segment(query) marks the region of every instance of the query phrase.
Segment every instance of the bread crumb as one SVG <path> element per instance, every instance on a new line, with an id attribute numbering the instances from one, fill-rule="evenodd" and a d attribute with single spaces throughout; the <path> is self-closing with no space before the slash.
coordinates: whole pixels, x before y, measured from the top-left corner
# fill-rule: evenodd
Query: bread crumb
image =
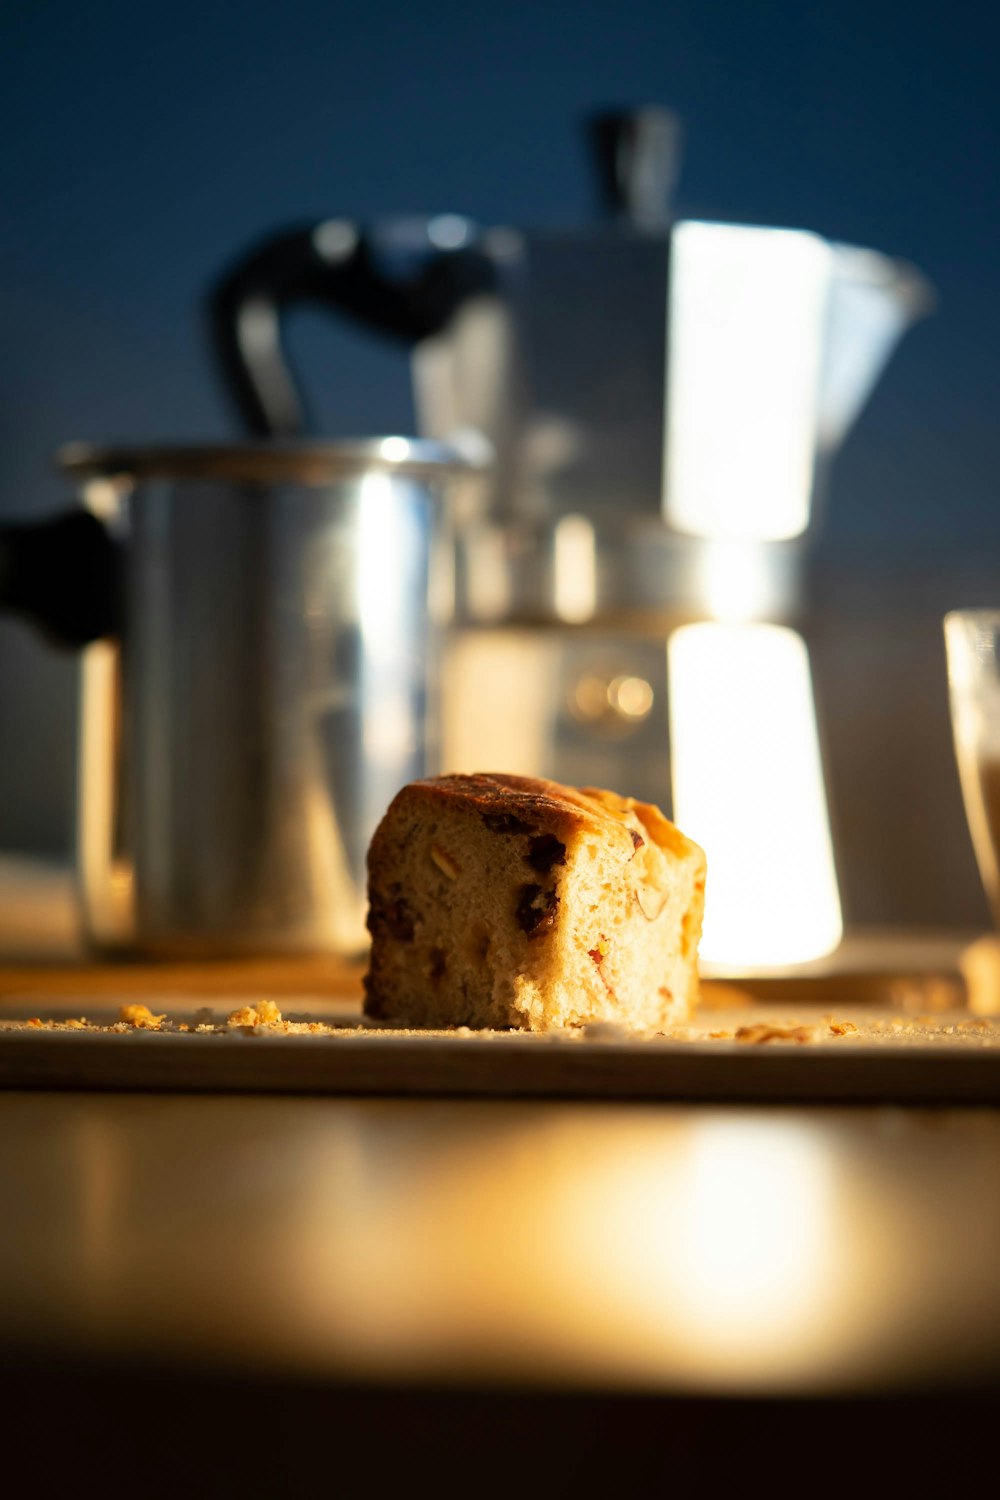
<path id="1" fill-rule="evenodd" d="M 229 1025 L 253 1028 L 261 1026 L 278 1026 L 282 1024 L 282 1014 L 275 1002 L 266 999 L 258 1001 L 253 1005 L 243 1006 L 230 1013 L 227 1019 Z"/>
<path id="2" fill-rule="evenodd" d="M 859 1029 L 854 1022 L 829 1019 L 829 1030 L 831 1035 L 840 1036 L 853 1033 L 857 1033 Z"/>
<path id="3" fill-rule="evenodd" d="M 778 1026 L 765 1023 L 757 1023 L 753 1025 L 739 1027 L 735 1033 L 735 1040 L 751 1044 L 762 1044 L 774 1041 L 793 1041 L 797 1043 L 804 1043 L 816 1040 L 819 1027 L 802 1025 L 792 1026 Z"/>
<path id="4" fill-rule="evenodd" d="M 166 1018 L 166 1014 L 155 1015 L 145 1004 L 134 1003 L 121 1006 L 119 1012 L 119 1021 L 133 1028 L 159 1031 Z"/>

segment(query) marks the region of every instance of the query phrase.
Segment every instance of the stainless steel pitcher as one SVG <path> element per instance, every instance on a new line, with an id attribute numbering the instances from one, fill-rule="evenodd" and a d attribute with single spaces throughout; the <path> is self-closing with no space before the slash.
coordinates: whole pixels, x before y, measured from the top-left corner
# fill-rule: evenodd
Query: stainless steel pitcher
<path id="1" fill-rule="evenodd" d="M 32 612 L 57 636 L 83 644 L 79 746 L 78 865 L 85 930 L 98 947 L 169 955 L 358 950 L 364 943 L 364 855 L 376 823 L 398 787 L 435 766 L 438 625 L 447 597 L 446 509 L 468 485 L 472 466 L 438 444 L 391 438 L 366 443 L 201 448 L 115 449 L 75 445 L 62 451 L 60 467 L 77 481 L 85 510 L 41 527 L 6 528 L 0 537 L 0 601 Z"/>

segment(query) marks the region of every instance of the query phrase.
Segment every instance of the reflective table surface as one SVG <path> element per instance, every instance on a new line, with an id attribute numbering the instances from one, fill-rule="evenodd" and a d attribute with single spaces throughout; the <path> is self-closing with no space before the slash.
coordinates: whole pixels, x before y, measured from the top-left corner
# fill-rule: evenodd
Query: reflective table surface
<path id="1" fill-rule="evenodd" d="M 66 1496 L 83 1473 L 100 1474 L 103 1496 L 395 1496 L 411 1487 L 441 1497 L 725 1495 L 766 1472 L 770 1494 L 802 1494 L 803 1477 L 863 1493 L 960 1494 L 992 1456 L 1000 1356 L 1000 1114 L 975 1110 L 834 1109 L 14 1092 L 0 1095 L 0 1446 L 8 1473 L 31 1473 L 31 1496 Z"/>
<path id="2" fill-rule="evenodd" d="M 7 1347 L 370 1380 L 705 1394 L 846 1394 L 993 1384 L 1000 1369 L 1000 1118 L 995 1112 L 580 1105 L 551 1103 L 9 1093 L 0 1096 L 0 1176 L 4 1232 L 0 1238 L 0 1338 Z"/>

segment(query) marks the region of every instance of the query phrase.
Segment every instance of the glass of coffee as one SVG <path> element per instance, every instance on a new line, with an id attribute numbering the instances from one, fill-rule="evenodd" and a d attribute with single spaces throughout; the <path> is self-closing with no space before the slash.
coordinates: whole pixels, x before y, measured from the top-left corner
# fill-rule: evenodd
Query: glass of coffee
<path id="1" fill-rule="evenodd" d="M 952 725 L 963 797 L 979 870 L 996 918 L 1000 924 L 1000 716 L 1000 609 L 951 611 L 944 620 Z"/>

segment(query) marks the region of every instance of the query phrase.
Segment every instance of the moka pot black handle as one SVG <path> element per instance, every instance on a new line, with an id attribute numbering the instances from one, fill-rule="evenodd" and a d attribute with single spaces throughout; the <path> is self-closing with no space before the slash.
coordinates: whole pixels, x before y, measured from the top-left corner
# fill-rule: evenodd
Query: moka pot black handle
<path id="1" fill-rule="evenodd" d="M 245 429 L 256 436 L 282 438 L 301 436 L 308 430 L 307 401 L 288 357 L 285 336 L 286 313 L 297 304 L 323 305 L 379 334 L 411 346 L 441 331 L 466 299 L 493 289 L 496 279 L 495 264 L 478 243 L 479 233 L 469 222 L 452 215 L 428 219 L 392 221 L 366 228 L 341 218 L 285 230 L 259 243 L 227 270 L 211 290 L 208 299 L 209 334 L 217 366 Z"/>

